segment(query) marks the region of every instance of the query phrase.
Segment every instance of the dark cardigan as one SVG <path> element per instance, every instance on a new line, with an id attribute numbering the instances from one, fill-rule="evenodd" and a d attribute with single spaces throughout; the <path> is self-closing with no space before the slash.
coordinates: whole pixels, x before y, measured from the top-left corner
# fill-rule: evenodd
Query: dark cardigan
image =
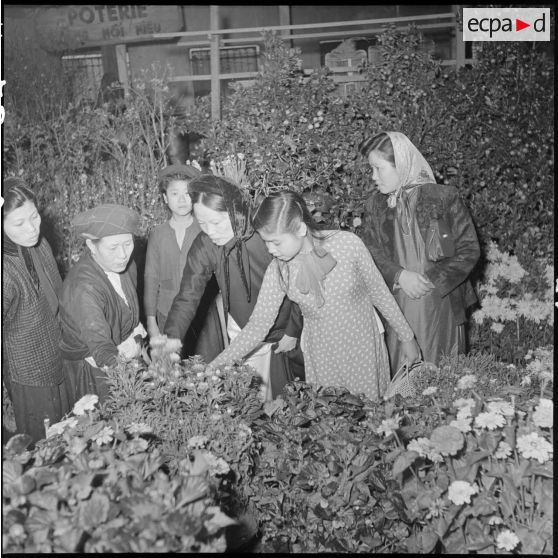
<path id="1" fill-rule="evenodd" d="M 480 256 L 480 248 L 473 221 L 456 188 L 452 186 L 433 184 L 424 184 L 416 186 L 419 188 L 415 211 L 419 228 L 425 243 L 428 229 L 431 219 L 442 218 L 450 228 L 455 248 L 455 255 L 435 262 L 426 274 L 439 292 L 441 297 L 449 296 L 452 310 L 458 324 L 464 323 L 466 319 L 465 309 L 477 301 L 472 285 L 468 278 Z M 395 276 L 402 268 L 395 260 L 393 231 L 395 223 L 395 210 L 387 207 L 387 196 L 376 190 L 366 201 L 362 237 L 388 286 L 393 291 Z"/>

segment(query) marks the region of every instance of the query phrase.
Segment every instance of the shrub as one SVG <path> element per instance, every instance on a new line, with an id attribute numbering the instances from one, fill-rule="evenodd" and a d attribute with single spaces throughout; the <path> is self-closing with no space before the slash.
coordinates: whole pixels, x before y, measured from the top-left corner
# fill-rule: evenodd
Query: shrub
<path id="1" fill-rule="evenodd" d="M 94 407 L 96 396 L 87 395 L 75 404 L 73 414 L 50 428 L 46 440 L 39 442 L 34 451 L 25 451 L 25 435 L 18 435 L 10 439 L 3 453 L 2 473 L 3 551 L 8 552 L 141 552 L 157 550 L 163 552 L 222 552 L 226 548 L 224 528 L 234 522 L 216 506 L 207 478 L 211 469 L 208 462 L 202 458 L 181 461 L 177 474 L 170 476 L 163 468 L 164 460 L 158 449 L 151 447 L 152 431 L 146 424 L 129 423 L 125 426 L 101 415 Z"/>

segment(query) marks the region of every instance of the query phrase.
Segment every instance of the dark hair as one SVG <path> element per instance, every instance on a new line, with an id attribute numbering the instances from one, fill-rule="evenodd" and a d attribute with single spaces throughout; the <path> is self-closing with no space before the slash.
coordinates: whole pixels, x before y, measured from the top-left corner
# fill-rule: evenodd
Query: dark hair
<path id="1" fill-rule="evenodd" d="M 382 132 L 372 137 L 365 139 L 359 144 L 358 149 L 362 156 L 367 157 L 373 151 L 379 151 L 385 159 L 395 166 L 395 159 L 393 147 L 390 137 L 386 132 Z"/>
<path id="2" fill-rule="evenodd" d="M 170 174 L 164 176 L 160 179 L 158 184 L 159 190 L 161 194 L 166 194 L 169 186 L 171 182 L 176 181 L 184 181 L 188 183 L 194 178 L 183 172 L 178 171 L 178 172 Z"/>
<path id="3" fill-rule="evenodd" d="M 225 204 L 224 197 L 218 194 L 212 192 L 198 191 L 194 191 L 190 193 L 192 204 L 196 203 L 200 203 L 206 207 L 215 211 L 228 212 L 228 208 Z"/>
<path id="4" fill-rule="evenodd" d="M 33 191 L 29 189 L 23 179 L 16 177 L 11 177 L 6 179 L 5 178 L 3 185 L 5 189 L 3 194 L 4 202 L 2 209 L 2 214 L 5 215 L 22 206 L 25 202 L 30 201 L 37 207 L 37 200 Z"/>
<path id="5" fill-rule="evenodd" d="M 257 210 L 252 220 L 253 226 L 256 230 L 263 230 L 270 233 L 283 232 L 295 233 L 298 229 L 301 223 L 305 223 L 313 236 L 318 230 L 317 225 L 310 213 L 305 201 L 300 194 L 289 190 L 280 190 L 264 198 Z"/>

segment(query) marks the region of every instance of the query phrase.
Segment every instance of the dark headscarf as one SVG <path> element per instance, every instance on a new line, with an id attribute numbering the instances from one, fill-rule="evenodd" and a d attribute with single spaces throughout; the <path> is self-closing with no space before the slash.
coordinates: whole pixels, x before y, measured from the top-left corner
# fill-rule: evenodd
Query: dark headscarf
<path id="1" fill-rule="evenodd" d="M 195 192 L 215 194 L 222 197 L 229 216 L 234 234 L 234 243 L 226 246 L 223 252 L 224 262 L 224 271 L 227 291 L 225 299 L 225 311 L 227 312 L 230 305 L 229 300 L 230 283 L 229 274 L 229 255 L 235 250 L 238 265 L 243 283 L 246 290 L 248 303 L 251 299 L 251 289 L 249 268 L 250 264 L 248 255 L 244 249 L 244 244 L 254 233 L 251 223 L 251 201 L 248 193 L 231 182 L 223 178 L 210 174 L 203 174 L 189 182 L 188 189 L 190 194 Z M 249 270 L 246 274 L 245 264 Z"/>

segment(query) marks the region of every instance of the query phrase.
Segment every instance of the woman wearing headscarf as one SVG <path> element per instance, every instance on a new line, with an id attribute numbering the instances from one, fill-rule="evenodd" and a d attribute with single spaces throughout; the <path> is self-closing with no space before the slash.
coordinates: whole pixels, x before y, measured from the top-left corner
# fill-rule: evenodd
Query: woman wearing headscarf
<path id="1" fill-rule="evenodd" d="M 222 294 L 228 335 L 232 340 L 246 324 L 255 306 L 265 271 L 272 259 L 260 237 L 254 231 L 250 222 L 250 201 L 246 192 L 227 180 L 210 174 L 204 174 L 190 181 L 188 186 L 196 218 L 203 232 L 194 240 L 189 252 L 179 291 L 170 309 L 165 326 L 164 332 L 168 337 L 182 339 L 195 315 L 200 299 L 211 276 L 215 275 Z M 282 391 L 287 382 L 297 377 L 304 379 L 302 356 L 298 342 L 302 329 L 302 318 L 299 307 L 285 298 L 275 322 L 262 345 L 245 362 L 256 368 L 262 380 L 262 398 L 269 399 L 277 397 Z M 278 342 L 277 349 L 271 346 Z"/>
<path id="2" fill-rule="evenodd" d="M 61 345 L 65 374 L 75 400 L 86 394 L 97 394 L 101 402 L 108 396 L 108 387 L 103 367 L 116 365 L 118 356 L 129 360 L 141 354 L 141 339 L 146 336 L 146 332 L 139 320 L 139 304 L 136 290 L 137 274 L 135 262 L 130 260 L 139 223 L 139 215 L 125 206 L 114 204 L 104 204 L 78 214 L 72 222 L 75 231 L 85 240 L 86 250 L 79 260 L 70 270 L 63 284 L 61 299 L 62 340 Z"/>
<path id="3" fill-rule="evenodd" d="M 358 150 L 370 163 L 377 189 L 366 202 L 363 239 L 386 282 L 391 289 L 414 333 L 421 349 L 424 361 L 438 364 L 443 354 L 464 353 L 466 349 L 465 326 L 467 308 L 477 301 L 469 276 L 480 256 L 480 248 L 473 221 L 456 188 L 452 186 L 437 184 L 430 166 L 408 137 L 398 132 L 384 132 L 362 141 Z M 397 371 L 404 362 L 400 344 L 392 328 L 388 326 L 386 336 L 392 371 Z"/>
<path id="4" fill-rule="evenodd" d="M 71 406 L 62 371 L 62 360 L 59 348 L 60 334 L 58 297 L 62 284 L 61 278 L 49 244 L 40 233 L 41 218 L 37 208 L 35 196 L 22 179 L 13 177 L 4 181 L 4 203 L 2 209 L 3 236 L 2 241 L 2 379 L 13 406 L 17 432 L 28 434 L 34 442 L 45 437 L 44 419 L 48 419 L 51 424 L 57 422 L 70 410 Z"/>

